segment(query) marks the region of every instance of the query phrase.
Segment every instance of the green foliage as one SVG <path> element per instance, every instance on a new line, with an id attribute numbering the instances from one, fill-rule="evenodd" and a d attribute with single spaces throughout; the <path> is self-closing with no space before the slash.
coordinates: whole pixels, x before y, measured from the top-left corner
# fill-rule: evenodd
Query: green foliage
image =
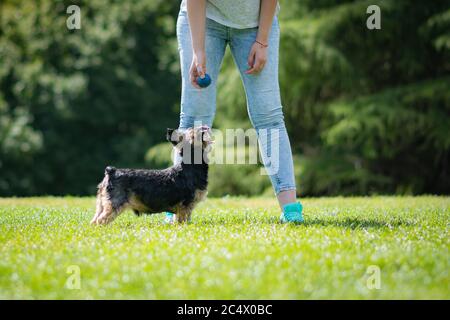
<path id="1" fill-rule="evenodd" d="M 275 198 L 232 198 L 212 199 L 201 203 L 193 213 L 192 222 L 184 226 L 164 225 L 162 215 L 136 217 L 132 212 L 125 212 L 107 227 L 90 226 L 89 222 L 94 213 L 95 202 L 94 198 L 0 198 L 0 299 L 273 299 L 449 299 L 448 255 L 449 241 L 450 197 L 380 197 L 303 199 L 305 210 L 305 224 L 300 226 L 284 225 L 277 222 L 280 214 Z M 368 266 L 380 267 L 381 290 L 370 289 L 366 284 L 373 274 Z M 80 267 L 80 290 L 70 290 L 67 285 L 77 274 L 70 266 Z"/>
<path id="2" fill-rule="evenodd" d="M 152 147 L 148 150 L 145 156 L 146 164 L 151 168 L 157 169 L 161 169 L 166 168 L 172 165 L 172 156 L 173 158 L 172 149 L 172 145 L 168 142 L 163 142 Z"/>
<path id="3" fill-rule="evenodd" d="M 0 130 L 0 194 L 6 195 L 47 194 L 83 194 L 92 193 L 107 163 L 122 166 L 143 166 L 145 149 L 164 138 L 165 127 L 176 124 L 179 84 L 179 72 L 171 67 L 177 59 L 174 32 L 176 7 L 163 1 L 147 0 L 128 2 L 99 0 L 93 1 L 49 1 L 29 2 L 8 0 L 1 3 L 0 66 L 0 112 L 2 126 Z M 69 4 L 78 4 L 81 8 L 82 18 L 81 30 L 67 30 L 66 25 L 66 9 Z M 17 153 L 22 153 L 23 143 L 10 142 L 19 139 L 28 139 L 27 153 L 23 154 L 23 159 L 16 160 Z M 26 159 L 32 156 L 32 162 Z"/>
<path id="4" fill-rule="evenodd" d="M 296 177 L 301 195 L 395 193 L 448 193 L 450 189 L 449 105 L 450 62 L 450 12 L 446 0 L 426 2 L 403 0 L 307 0 L 303 1 L 281 1 L 280 81 L 285 118 L 296 160 Z M 169 151 L 157 155 L 147 150 L 163 141 L 166 127 L 175 127 L 178 121 L 180 78 L 175 26 L 179 2 L 158 0 L 118 1 L 103 0 L 83 1 L 27 1 L 3 0 L 0 6 L 0 195 L 69 194 L 91 194 L 106 165 L 134 167 L 153 166 L 162 167 Z M 244 91 L 231 55 L 227 51 L 218 83 L 216 128 L 249 128 Z M 260 175 L 258 166 L 227 165 L 211 169 L 212 194 L 258 194 L 270 190 L 268 178 Z M 66 9 L 69 4 L 79 4 L 82 11 L 82 29 L 70 31 L 66 27 Z M 381 30 L 366 29 L 367 7 L 374 4 L 381 7 Z"/>
<path id="5" fill-rule="evenodd" d="M 327 1 L 282 2 L 280 14 L 281 37 L 280 52 L 280 78 L 285 118 L 296 157 L 296 177 L 301 195 L 396 193 L 449 193 L 450 187 L 448 130 L 450 121 L 449 78 L 450 72 L 448 38 L 449 15 L 447 1 L 435 1 L 431 4 L 399 0 L 363 1 Z M 245 100 L 238 77 L 231 59 L 226 57 L 218 102 L 226 106 L 219 106 L 219 126 L 228 127 L 232 116 L 238 124 L 246 117 Z M 382 30 L 368 30 L 366 26 L 366 8 L 373 3 L 381 7 Z"/>
<path id="6" fill-rule="evenodd" d="M 321 2 L 307 2 L 308 11 L 300 19 L 292 16 L 284 24 L 281 53 L 284 66 L 281 79 L 290 85 L 282 86 L 288 125 L 295 148 L 302 153 L 305 164 L 299 182 L 301 194 L 326 194 L 413 193 L 447 193 L 450 189 L 448 162 L 450 151 L 447 132 L 450 119 L 449 78 L 448 50 L 441 44 L 448 35 L 447 7 L 445 1 L 437 1 L 429 4 L 405 1 L 325 1 Z M 362 15 L 369 4 L 378 4 L 382 11 L 382 29 L 372 31 L 365 28 L 366 15 Z"/>
<path id="7" fill-rule="evenodd" d="M 449 190 L 450 173 L 447 168 L 450 145 L 450 138 L 448 131 L 450 124 L 450 78 L 442 78 L 435 80 L 385 90 L 378 94 L 333 104 L 330 109 L 335 118 L 333 125 L 323 132 L 323 136 L 326 146 L 337 154 L 345 154 L 354 165 L 356 171 L 363 169 L 377 179 L 383 181 L 383 185 L 372 184 L 371 189 L 376 190 L 384 190 L 388 192 L 411 193 L 418 193 L 424 190 L 434 193 L 441 193 Z"/>
<path id="8" fill-rule="evenodd" d="M 262 167 L 256 165 L 242 164 L 234 164 L 220 165 L 216 164 L 211 166 L 209 178 L 208 192 L 209 196 L 214 197 L 229 195 L 244 195 L 249 196 L 260 195 L 264 193 L 269 194 L 273 194 L 268 176 L 261 174 Z"/>

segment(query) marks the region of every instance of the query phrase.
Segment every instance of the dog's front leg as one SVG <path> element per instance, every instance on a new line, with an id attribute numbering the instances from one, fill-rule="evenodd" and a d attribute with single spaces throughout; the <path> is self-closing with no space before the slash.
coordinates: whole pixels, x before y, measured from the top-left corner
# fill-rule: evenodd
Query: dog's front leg
<path id="1" fill-rule="evenodd" d="M 178 208 L 176 212 L 175 221 L 178 223 L 185 223 L 189 221 L 191 210 L 187 209 L 189 208 L 182 207 L 180 208 Z"/>

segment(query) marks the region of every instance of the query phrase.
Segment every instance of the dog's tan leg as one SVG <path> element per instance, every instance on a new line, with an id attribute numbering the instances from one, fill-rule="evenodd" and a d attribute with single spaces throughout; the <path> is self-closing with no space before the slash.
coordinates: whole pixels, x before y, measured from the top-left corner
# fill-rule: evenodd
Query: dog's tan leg
<path id="1" fill-rule="evenodd" d="M 113 208 L 110 200 L 108 200 L 104 193 L 102 193 L 100 201 L 102 209 L 102 211 L 97 214 L 96 215 L 92 221 L 93 224 L 105 224 L 106 220 L 107 217 L 113 214 Z"/>
<path id="2" fill-rule="evenodd" d="M 191 213 L 192 212 L 188 209 L 190 208 L 183 207 L 179 207 L 176 213 L 175 220 L 178 223 L 187 223 Z"/>
<path id="3" fill-rule="evenodd" d="M 181 214 L 179 215 L 180 217 L 175 220 L 176 222 L 181 223 L 190 222 L 192 213 L 197 204 L 205 198 L 207 194 L 207 190 L 198 190 L 200 191 L 196 191 L 194 201 L 190 204 L 187 206 L 181 206 L 180 209 Z"/>
<path id="4" fill-rule="evenodd" d="M 94 224 L 98 218 L 101 214 L 103 210 L 102 195 L 104 193 L 103 188 L 100 183 L 98 190 L 96 201 L 96 212 L 92 220 L 91 219 L 91 224 Z"/>
<path id="5" fill-rule="evenodd" d="M 108 199 L 103 198 L 102 204 L 103 208 L 103 210 L 99 217 L 97 218 L 96 223 L 99 224 L 105 225 L 110 223 L 111 222 L 120 214 L 122 210 L 121 209 L 115 210 L 112 205 L 111 201 Z"/>

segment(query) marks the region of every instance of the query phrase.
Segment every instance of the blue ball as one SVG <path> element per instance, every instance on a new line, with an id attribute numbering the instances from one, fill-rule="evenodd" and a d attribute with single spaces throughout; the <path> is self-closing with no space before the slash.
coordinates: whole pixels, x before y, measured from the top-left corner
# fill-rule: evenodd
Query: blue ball
<path id="1" fill-rule="evenodd" d="M 211 79 L 209 75 L 207 74 L 205 74 L 205 77 L 203 79 L 199 77 L 197 77 L 197 83 L 201 88 L 205 88 L 209 86 L 211 83 Z"/>

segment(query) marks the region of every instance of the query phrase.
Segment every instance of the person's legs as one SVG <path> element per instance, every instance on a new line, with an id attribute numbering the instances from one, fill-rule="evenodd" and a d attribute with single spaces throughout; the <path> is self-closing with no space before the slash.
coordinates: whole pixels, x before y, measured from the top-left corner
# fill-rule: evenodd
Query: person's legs
<path id="1" fill-rule="evenodd" d="M 200 89 L 194 88 L 190 82 L 189 71 L 193 55 L 191 38 L 187 12 L 180 12 L 177 21 L 177 36 L 180 59 L 182 82 L 181 106 L 179 128 L 181 130 L 194 126 L 205 125 L 212 126 L 216 108 L 216 85 L 227 42 L 226 32 L 226 28 L 210 19 L 206 19 L 205 47 L 206 53 L 206 69 L 212 80 L 211 84 L 206 88 Z M 174 220 L 173 213 L 168 212 L 166 215 L 166 222 L 170 223 Z M 175 152 L 173 162 L 177 163 L 182 160 Z"/>
<path id="2" fill-rule="evenodd" d="M 261 155 L 269 175 L 281 208 L 285 214 L 291 209 L 299 211 L 298 221 L 302 221 L 301 214 L 301 205 L 296 202 L 296 191 L 292 154 L 289 139 L 284 122 L 280 94 L 278 78 L 278 64 L 279 30 L 277 18 L 274 18 L 269 40 L 268 59 L 263 70 L 258 74 L 253 75 L 244 73 L 248 69 L 247 60 L 250 50 L 256 38 L 257 28 L 245 29 L 232 29 L 230 45 L 233 57 L 239 69 L 246 93 L 248 112 L 252 123 L 258 133 Z"/>
<path id="3" fill-rule="evenodd" d="M 214 118 L 216 106 L 216 85 L 226 46 L 226 28 L 210 19 L 206 19 L 206 32 L 205 36 L 206 64 L 207 73 L 211 76 L 212 82 L 207 88 L 199 89 L 195 88 L 190 82 L 189 77 L 189 70 L 192 60 L 193 53 L 188 18 L 186 12 L 180 12 L 177 22 L 177 35 L 180 58 L 182 82 L 181 107 L 179 129 L 185 129 L 194 125 L 207 125 L 211 127 Z"/>

